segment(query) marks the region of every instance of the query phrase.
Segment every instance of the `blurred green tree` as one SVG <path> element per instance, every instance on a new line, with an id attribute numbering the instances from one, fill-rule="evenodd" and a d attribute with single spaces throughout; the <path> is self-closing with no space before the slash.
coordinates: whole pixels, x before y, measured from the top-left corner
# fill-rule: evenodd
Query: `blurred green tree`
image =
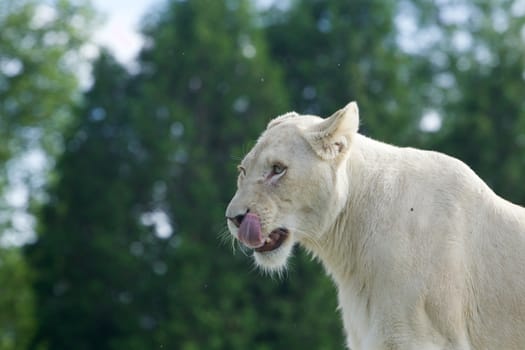
<path id="1" fill-rule="evenodd" d="M 67 146 L 56 167 L 57 179 L 51 188 L 49 202 L 42 210 L 38 241 L 27 249 L 27 255 L 35 274 L 38 326 L 33 347 L 89 349 L 123 348 L 138 349 L 161 347 L 183 349 L 271 349 L 303 346 L 306 338 L 309 347 L 319 349 L 342 345 L 340 322 L 335 312 L 334 289 L 325 287 L 311 293 L 303 293 L 328 282 L 318 266 L 313 272 L 299 264 L 293 278 L 280 282 L 264 279 L 251 271 L 251 261 L 240 253 L 232 257 L 228 249 L 218 243 L 217 233 L 224 229 L 224 209 L 233 191 L 236 174 L 235 166 L 243 152 L 242 145 L 254 140 L 272 117 L 287 110 L 287 98 L 279 71 L 269 60 L 261 32 L 254 23 L 254 13 L 248 1 L 221 2 L 197 0 L 189 2 L 171 2 L 161 11 L 149 17 L 145 25 L 147 44 L 140 57 L 138 74 L 129 78 L 108 56 L 103 56 L 95 68 L 95 85 L 85 96 L 86 102 L 69 134 Z M 309 304 L 307 311 L 297 306 Z"/>
<path id="2" fill-rule="evenodd" d="M 166 151 L 163 147 L 169 131 L 162 122 L 136 107 L 134 86 L 127 72 L 106 53 L 102 53 L 94 68 L 95 83 L 85 95 L 85 103 L 78 111 L 78 118 L 69 130 L 64 152 L 56 166 L 56 179 L 49 192 L 49 200 L 40 213 L 39 236 L 37 242 L 26 247 L 26 255 L 34 273 L 34 289 L 36 293 L 36 312 L 38 327 L 31 348 L 66 349 L 141 349 L 156 348 L 155 341 L 149 334 L 162 313 L 162 286 L 156 285 L 155 280 L 162 266 L 158 260 L 162 258 L 162 251 L 155 251 L 156 237 L 150 228 L 142 223 L 154 199 L 156 180 L 169 172 L 164 168 Z M 157 129 L 156 133 L 148 134 L 148 125 Z M 157 142 L 147 136 L 159 138 Z"/>
<path id="3" fill-rule="evenodd" d="M 420 49 L 419 55 L 429 57 L 429 67 L 433 78 L 423 90 L 429 97 L 429 106 L 441 116 L 443 126 L 429 145 L 459 158 L 472 167 L 498 194 L 517 203 L 525 204 L 525 191 L 522 178 L 525 168 L 525 51 L 523 31 L 525 24 L 525 6 L 520 2 L 501 0 L 486 2 L 462 1 L 444 1 L 439 7 L 428 1 L 415 1 L 416 5 L 421 7 L 418 26 L 424 31 L 434 33 L 428 43 Z"/>
<path id="4" fill-rule="evenodd" d="M 0 290 L 0 349 L 5 350 L 20 350 L 27 349 L 35 328 L 34 309 L 34 296 L 30 287 L 30 278 L 28 269 L 23 257 L 17 249 L 7 248 L 0 248 L 0 281 L 2 281 L 2 286 Z"/>
<path id="5" fill-rule="evenodd" d="M 33 317 L 33 296 L 29 286 L 29 272 L 20 251 L 12 245 L 23 244 L 30 234 L 13 224 L 17 222 L 29 222 L 27 211 L 35 188 L 42 185 L 44 174 L 34 174 L 20 166 L 21 158 L 31 150 L 37 149 L 52 155 L 60 148 L 60 129 L 69 117 L 75 99 L 78 95 L 78 85 L 75 70 L 79 61 L 81 47 L 85 44 L 93 14 L 87 2 L 78 0 L 75 4 L 65 1 L 45 3 L 33 0 L 2 0 L 0 4 L 0 162 L 0 251 L 0 278 L 2 285 L 0 292 L 0 350 L 26 349 L 33 333 L 35 321 Z M 17 182 L 18 189 L 22 186 L 26 191 L 13 191 L 13 182 Z M 23 225 L 22 229 L 27 231 L 29 225 Z"/>
<path id="6" fill-rule="evenodd" d="M 361 105 L 363 130 L 379 139 L 399 143 L 422 143 L 458 155 L 476 168 L 486 161 L 493 168 L 480 168 L 485 179 L 494 176 L 499 159 L 505 159 L 504 176 L 497 186 L 515 186 L 523 169 L 523 93 L 523 60 L 516 56 L 521 18 L 498 15 L 498 7 L 472 4 L 473 13 L 484 14 L 481 20 L 449 23 L 442 18 L 448 2 L 404 1 L 397 5 L 391 2 L 350 2 L 342 0 L 294 0 L 259 17 L 249 0 L 172 0 L 144 19 L 145 46 L 138 60 L 138 71 L 130 75 L 108 55 L 103 53 L 94 68 L 95 82 L 69 131 L 63 156 L 59 159 L 47 202 L 39 216 L 39 240 L 25 250 L 34 275 L 38 328 L 31 348 L 68 349 L 294 349 L 343 349 L 342 327 L 336 311 L 335 291 L 318 264 L 307 262 L 303 252 L 292 261 L 291 272 L 280 282 L 252 270 L 250 259 L 238 251 L 232 257 L 227 245 L 217 242 L 217 233 L 225 230 L 224 209 L 234 191 L 235 165 L 271 118 L 290 109 L 327 116 L 353 98 Z M 440 34 L 412 52 L 401 44 L 395 21 L 404 9 L 421 22 L 421 32 Z M 430 111 L 443 115 L 443 127 L 434 133 L 421 133 L 421 116 Z M 466 31 L 479 48 L 465 53 L 453 45 Z M 510 33 L 506 44 L 497 33 L 495 22 Z M 494 148 L 494 154 L 475 151 L 481 141 Z M 467 136 L 477 142 L 465 143 Z M 502 0 L 498 4 L 514 8 Z"/>
<path id="7" fill-rule="evenodd" d="M 4 164 L 8 160 L 19 155 L 28 149 L 41 148 L 54 154 L 60 147 L 60 132 L 71 116 L 71 109 L 79 95 L 77 70 L 80 62 L 85 61 L 80 50 L 86 45 L 94 14 L 87 1 L 70 2 L 63 0 L 47 3 L 35 0 L 5 0 L 0 3 L 0 97 L 0 137 L 0 163 Z M 2 167 L 2 175 L 1 179 L 5 179 L 5 167 Z M 6 185 L 4 180 L 0 186 Z"/>
<path id="8" fill-rule="evenodd" d="M 172 153 L 176 166 L 168 183 L 166 200 L 169 204 L 174 232 L 172 240 L 175 247 L 168 261 L 169 322 L 160 326 L 158 333 L 162 343 L 169 348 L 188 349 L 276 349 L 295 348 L 328 349 L 343 346 L 341 327 L 336 311 L 335 292 L 319 267 L 298 262 L 290 276 L 281 282 L 267 279 L 252 271 L 251 260 L 239 253 L 234 256 L 216 241 L 216 233 L 224 229 L 224 210 L 234 191 L 237 163 L 269 120 L 289 108 L 288 93 L 283 87 L 281 73 L 269 58 L 263 35 L 248 1 L 225 1 L 196 0 L 189 2 L 174 2 L 157 17 L 146 23 L 147 46 L 141 55 L 140 62 L 145 89 L 153 92 L 147 99 L 152 105 L 150 111 L 171 115 L 174 124 L 171 128 L 179 143 Z"/>
<path id="9" fill-rule="evenodd" d="M 68 348 L 87 349 L 100 348 L 106 341 L 104 334 L 117 334 L 119 327 L 111 316 L 120 316 L 111 306 L 120 291 L 113 286 L 121 273 L 115 275 L 112 267 L 117 256 L 113 250 L 116 245 L 112 238 L 117 237 L 119 232 L 130 225 L 126 220 L 126 214 L 113 207 L 109 213 L 105 210 L 117 202 L 126 205 L 126 190 L 117 184 L 114 173 L 119 171 L 119 153 L 126 150 L 125 144 L 117 144 L 123 139 L 115 137 L 118 130 L 124 126 L 117 121 L 125 115 L 121 110 L 125 108 L 123 84 L 126 74 L 103 56 L 93 70 L 97 81 L 87 94 L 85 107 L 78 111 L 79 117 L 69 133 L 65 149 L 56 166 L 56 182 L 49 192 L 49 198 L 39 217 L 39 235 L 37 243 L 26 247 L 26 255 L 34 273 L 34 288 L 37 298 L 37 333 L 31 348 L 64 349 Z"/>
<path id="10" fill-rule="evenodd" d="M 421 74 L 411 56 L 402 50 L 398 41 L 398 32 L 395 21 L 398 15 L 399 8 L 395 1 L 292 0 L 289 7 L 278 4 L 270 9 L 263 18 L 272 55 L 280 64 L 284 72 L 288 89 L 291 93 L 292 106 L 302 112 L 328 116 L 352 100 L 358 101 L 361 113 L 361 131 L 382 140 L 400 144 L 413 143 L 419 131 L 419 120 L 426 103 L 419 96 L 419 87 L 430 75 Z"/>

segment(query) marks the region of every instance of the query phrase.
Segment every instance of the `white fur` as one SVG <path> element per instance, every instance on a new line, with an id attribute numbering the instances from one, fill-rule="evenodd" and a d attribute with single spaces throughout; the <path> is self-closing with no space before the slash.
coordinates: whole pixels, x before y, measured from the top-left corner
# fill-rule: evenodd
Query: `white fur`
<path id="1" fill-rule="evenodd" d="M 349 348 L 354 350 L 385 349 L 462 349 L 525 349 L 525 209 L 499 197 L 467 166 L 457 159 L 435 152 L 391 146 L 360 135 L 356 132 L 359 118 L 356 104 L 352 103 L 328 119 L 290 114 L 271 124 L 242 162 L 247 175 L 241 175 L 238 182 L 238 190 L 227 209 L 227 216 L 231 217 L 249 210 L 260 216 L 264 235 L 279 227 L 287 227 L 291 235 L 278 250 L 267 253 L 255 253 L 255 262 L 265 270 L 280 270 L 284 267 L 296 241 L 319 258 L 337 285 L 339 305 L 341 310 Z M 289 166 L 285 175 L 275 183 L 265 181 L 274 162 Z M 237 228 L 228 222 L 232 235 L 237 236 Z"/>

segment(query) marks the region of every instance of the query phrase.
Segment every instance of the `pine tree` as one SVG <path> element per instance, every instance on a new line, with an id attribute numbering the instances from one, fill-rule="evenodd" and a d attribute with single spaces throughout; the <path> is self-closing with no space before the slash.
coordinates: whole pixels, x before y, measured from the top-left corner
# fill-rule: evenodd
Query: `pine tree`
<path id="1" fill-rule="evenodd" d="M 68 2 L 60 1 L 43 3 L 36 0 L 1 0 L 0 5 L 0 203 L 0 282 L 0 350 L 26 349 L 34 331 L 35 323 L 33 305 L 34 296 L 30 286 L 30 273 L 18 245 L 23 244 L 31 235 L 27 227 L 32 218 L 29 213 L 32 202 L 37 199 L 46 175 L 41 172 L 37 174 L 24 168 L 21 159 L 31 151 L 37 150 L 51 160 L 61 146 L 60 131 L 69 120 L 78 92 L 78 82 L 75 71 L 83 60 L 79 58 L 80 47 L 86 43 L 93 16 L 91 8 L 85 1 Z M 15 181 L 17 188 L 28 191 L 28 199 L 11 201 Z"/>
<path id="2" fill-rule="evenodd" d="M 30 340 L 33 335 L 35 327 L 34 308 L 34 294 L 30 287 L 30 274 L 22 255 L 18 249 L 10 248 L 0 248 L 0 280 L 2 284 L 0 291 L 0 349 L 5 350 L 20 350 L 27 349 Z"/>
<path id="3" fill-rule="evenodd" d="M 516 40 L 498 46 L 489 34 L 486 41 L 501 49 L 496 56 L 502 65 L 479 65 L 474 56 L 467 61 L 452 50 L 444 50 L 452 63 L 444 70 L 435 64 L 437 51 L 410 56 L 399 47 L 393 22 L 397 9 L 391 2 L 303 1 L 290 2 L 290 6 L 259 19 L 248 0 L 171 1 L 144 19 L 146 45 L 139 56 L 137 74 L 131 75 L 104 53 L 94 67 L 95 82 L 69 131 L 65 150 L 56 167 L 56 175 L 39 218 L 39 240 L 25 251 L 35 278 L 38 328 L 32 348 L 67 349 L 294 349 L 324 349 L 343 348 L 342 326 L 336 310 L 335 290 L 318 263 L 308 262 L 299 249 L 289 272 L 281 281 L 254 272 L 251 260 L 238 249 L 233 256 L 228 242 L 222 245 L 217 234 L 225 230 L 224 209 L 234 192 L 237 163 L 272 117 L 292 109 L 326 115 L 353 99 L 358 100 L 362 113 L 362 129 L 377 138 L 398 143 L 419 139 L 419 120 L 424 106 L 450 112 L 438 136 L 448 142 L 437 146 L 460 153 L 463 148 L 474 164 L 483 159 L 464 144 L 465 135 L 474 129 L 477 141 L 490 139 L 495 148 L 487 163 L 496 168 L 498 155 L 506 156 L 504 181 L 515 184 L 520 175 L 520 135 L 523 125 L 520 104 L 522 62 L 513 58 Z M 443 83 L 442 73 L 453 73 L 457 84 L 449 90 L 429 85 L 433 77 Z M 494 130 L 500 130 L 513 144 L 494 136 Z M 440 105 L 446 92 L 453 103 Z M 501 119 L 483 117 L 505 111 Z M 461 93 L 461 99 L 452 99 L 454 93 Z M 497 72 L 506 80 L 493 79 Z M 467 118 L 474 111 L 479 118 Z"/>
<path id="4" fill-rule="evenodd" d="M 399 10 L 395 2 L 383 1 L 307 0 L 291 1 L 291 7 L 282 9 L 271 8 L 266 17 L 265 24 L 272 55 L 277 59 L 286 75 L 286 83 L 292 93 L 292 104 L 298 111 L 328 116 L 352 100 L 357 100 L 361 113 L 361 131 L 381 140 L 402 144 L 417 141 L 419 120 L 426 102 L 417 96 L 426 77 L 418 68 L 417 62 L 399 46 L 397 28 L 394 22 Z"/>
<path id="5" fill-rule="evenodd" d="M 78 112 L 79 117 L 71 128 L 64 153 L 56 165 L 56 179 L 49 192 L 49 200 L 40 213 L 39 237 L 36 243 L 27 247 L 27 258 L 34 272 L 34 289 L 37 294 L 37 333 L 31 348 L 68 349 L 114 349 L 125 343 L 127 349 L 154 348 L 154 340 L 148 337 L 155 313 L 159 309 L 154 287 L 155 274 L 148 256 L 150 252 L 143 242 L 154 241 L 154 232 L 141 223 L 141 214 L 147 212 L 152 201 L 151 195 L 159 172 L 165 173 L 156 157 L 157 149 L 145 146 L 155 143 L 140 134 L 136 119 L 145 117 L 133 109 L 133 93 L 128 75 L 109 55 L 103 54 L 94 68 L 95 84 L 85 95 L 86 103 Z"/>
<path id="6" fill-rule="evenodd" d="M 146 24 L 149 46 L 141 54 L 142 77 L 152 111 L 170 116 L 173 123 L 171 128 L 179 144 L 172 151 L 175 162 L 172 178 L 167 185 L 167 195 L 174 231 L 172 255 L 167 263 L 169 323 L 160 325 L 158 332 L 160 343 L 168 348 L 191 349 L 263 349 L 306 348 L 317 349 L 338 347 L 342 345 L 340 320 L 335 309 L 335 292 L 319 267 L 299 263 L 284 281 L 273 281 L 252 271 L 251 260 L 239 253 L 232 257 L 228 247 L 217 243 L 217 232 L 224 229 L 224 210 L 233 193 L 236 174 L 235 165 L 270 119 L 288 110 L 287 93 L 283 88 L 280 71 L 269 60 L 262 33 L 254 23 L 253 11 L 247 1 L 222 2 L 197 0 L 189 2 L 174 2 L 157 18 Z M 307 311 L 300 305 L 309 305 Z M 312 293 L 303 293 L 306 288 Z"/>
<path id="7" fill-rule="evenodd" d="M 287 110 L 287 99 L 279 72 L 268 59 L 262 35 L 255 25 L 248 1 L 192 1 L 173 2 L 146 23 L 147 45 L 139 59 L 140 71 L 131 77 L 104 54 L 94 68 L 95 84 L 85 96 L 85 103 L 68 135 L 65 152 L 56 166 L 56 179 L 50 190 L 48 204 L 42 209 L 38 241 L 27 249 L 27 256 L 35 275 L 38 328 L 33 347 L 89 349 L 202 348 L 210 349 L 283 348 L 303 346 L 306 333 L 310 348 L 320 348 L 322 338 L 307 330 L 313 327 L 324 330 L 326 340 L 333 333 L 332 341 L 341 345 L 339 320 L 333 302 L 327 310 L 323 292 L 315 292 L 317 278 L 326 279 L 322 273 L 313 277 L 298 266 L 295 280 L 281 282 L 269 280 L 252 271 L 252 260 L 239 253 L 232 257 L 228 244 L 221 245 L 216 234 L 224 228 L 224 207 L 234 191 L 235 166 L 246 145 L 253 141 L 271 118 Z M 297 306 L 314 298 L 329 315 L 326 319 L 313 308 L 306 311 Z M 315 291 L 303 294 L 306 287 Z"/>
<path id="8" fill-rule="evenodd" d="M 420 12 L 427 15 L 420 17 L 420 28 L 438 28 L 440 36 L 420 54 L 430 58 L 429 66 L 433 73 L 432 89 L 427 89 L 432 96 L 432 107 L 439 112 L 443 120 L 443 126 L 431 146 L 458 157 L 468 164 L 500 195 L 521 204 L 525 204 L 525 192 L 521 175 L 525 169 L 525 101 L 523 97 L 525 93 L 524 73 L 525 69 L 523 38 L 523 28 L 525 21 L 523 6 L 513 1 L 499 0 L 488 3 L 465 1 L 447 2 L 435 7 L 424 1 L 414 3 L 424 9 Z"/>

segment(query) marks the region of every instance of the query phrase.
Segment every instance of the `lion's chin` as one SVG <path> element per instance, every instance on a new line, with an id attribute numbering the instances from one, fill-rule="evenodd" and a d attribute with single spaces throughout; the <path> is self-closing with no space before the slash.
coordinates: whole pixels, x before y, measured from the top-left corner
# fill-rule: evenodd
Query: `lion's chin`
<path id="1" fill-rule="evenodd" d="M 259 268 L 266 272 L 270 273 L 283 271 L 286 267 L 288 259 L 292 254 L 292 250 L 294 245 L 293 236 L 292 238 L 290 233 L 278 248 L 270 251 L 259 251 L 255 250 L 253 255 L 256 263 Z"/>

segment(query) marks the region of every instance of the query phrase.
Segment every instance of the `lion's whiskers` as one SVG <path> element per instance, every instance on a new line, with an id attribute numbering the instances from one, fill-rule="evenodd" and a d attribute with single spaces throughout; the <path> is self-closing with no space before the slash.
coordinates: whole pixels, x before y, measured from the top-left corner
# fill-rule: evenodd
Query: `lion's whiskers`
<path id="1" fill-rule="evenodd" d="M 309 250 L 311 250 L 307 247 L 314 247 L 316 251 L 320 251 L 323 249 L 320 243 L 317 239 L 313 237 L 313 235 L 303 230 L 296 227 L 289 227 L 290 231 L 296 233 L 300 234 L 300 239 L 302 240 L 304 244 L 303 245 Z"/>
<path id="2" fill-rule="evenodd" d="M 219 235 L 219 239 L 222 244 L 227 244 L 228 242 L 231 246 L 232 252 L 235 253 L 236 249 L 237 241 L 234 237 L 230 232 L 228 227 L 225 224 L 219 232 L 218 237 Z"/>

